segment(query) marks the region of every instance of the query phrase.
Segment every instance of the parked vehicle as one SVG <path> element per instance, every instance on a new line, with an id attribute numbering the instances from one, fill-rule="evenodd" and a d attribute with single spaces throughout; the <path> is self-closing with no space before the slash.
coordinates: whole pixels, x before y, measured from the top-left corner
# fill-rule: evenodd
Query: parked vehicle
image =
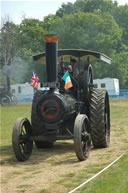
<path id="1" fill-rule="evenodd" d="M 5 85 L 0 85 L 0 103 L 2 106 L 15 105 L 16 105 L 18 100 L 16 95 L 15 95 L 8 90 Z"/>
<path id="2" fill-rule="evenodd" d="M 95 79 L 94 82 L 94 87 L 100 89 L 106 89 L 108 92 L 109 96 L 119 95 L 119 90 L 120 92 L 119 87 L 119 80 L 116 78 L 111 78 L 108 77 L 108 78 L 99 79 Z"/>
<path id="3" fill-rule="evenodd" d="M 15 84 L 10 86 L 10 89 L 13 94 L 17 96 L 19 102 L 32 102 L 34 94 L 34 89 L 28 84 L 30 83 L 23 83 L 19 84 Z"/>

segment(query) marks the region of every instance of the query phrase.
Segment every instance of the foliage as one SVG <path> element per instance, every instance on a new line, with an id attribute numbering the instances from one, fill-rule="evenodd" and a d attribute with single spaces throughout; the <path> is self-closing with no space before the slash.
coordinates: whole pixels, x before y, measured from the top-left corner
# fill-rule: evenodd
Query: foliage
<path id="1" fill-rule="evenodd" d="M 52 30 L 58 34 L 59 34 L 60 38 L 59 44 L 61 48 L 68 48 L 66 47 L 73 48 L 81 48 L 91 50 L 96 50 L 104 53 L 110 56 L 112 56 L 112 55 L 118 47 L 119 44 L 121 40 L 121 37 L 122 33 L 119 27 L 112 16 L 108 13 L 90 13 L 78 12 L 72 15 L 66 15 L 61 19 L 57 18 L 57 22 L 52 24 L 51 30 Z"/>
<path id="2" fill-rule="evenodd" d="M 113 61 L 111 65 L 109 66 L 108 73 L 111 77 L 115 77 L 119 79 L 120 81 L 120 86 L 121 88 L 125 88 L 128 89 L 128 52 L 123 51 L 125 52 L 120 52 L 119 54 L 117 53 L 113 59 Z"/>
<path id="3" fill-rule="evenodd" d="M 74 4 L 70 3 L 67 4 L 63 3 L 61 7 L 61 9 L 60 7 L 56 13 L 57 16 L 62 17 L 66 14 L 72 14 L 79 11 L 82 12 L 87 12 L 85 13 L 92 12 L 107 12 L 112 13 L 113 8 L 118 5 L 117 4 L 115 1 L 113 4 L 112 0 L 76 0 L 76 2 Z"/>
<path id="4" fill-rule="evenodd" d="M 47 33 L 46 32 L 43 27 L 43 22 L 38 20 L 39 19 L 25 19 L 21 22 L 20 27 L 20 31 L 22 42 L 22 47 L 26 48 L 27 49 L 31 49 L 33 53 L 36 53 L 42 51 L 42 41 L 43 43 L 42 39 L 43 35 Z"/>
<path id="5" fill-rule="evenodd" d="M 100 63 L 95 63 L 94 68 L 95 78 L 112 77 L 119 78 L 121 88 L 128 88 L 128 61 L 127 63 L 128 47 L 128 5 L 118 6 L 118 3 L 116 1 L 112 2 L 112 0 L 76 0 L 75 4 L 63 4 L 61 8 L 55 14 L 61 19 L 56 19 L 56 25 L 54 21 L 52 26 L 52 30 L 54 27 L 54 32 L 56 31 L 60 36 L 60 40 L 59 44 L 61 48 L 81 48 L 95 50 L 106 54 L 112 58 L 112 63 L 110 66 Z"/>
<path id="6" fill-rule="evenodd" d="M 126 44 L 128 47 L 128 4 L 124 6 L 120 6 L 115 9 L 114 8 L 113 15 L 115 19 L 115 20 L 122 30 L 123 32 L 122 40 L 124 44 Z"/>
<path id="7" fill-rule="evenodd" d="M 31 74 L 33 70 L 37 72 L 41 80 L 42 81 L 46 79 L 46 74 L 45 67 L 38 64 L 34 64 L 32 60 L 32 55 L 34 55 L 45 50 L 44 42 L 43 42 L 42 38 L 45 34 L 56 33 L 60 36 L 59 44 L 59 48 L 74 48 L 92 50 L 98 51 L 103 53 L 107 55 L 112 58 L 112 64 L 108 65 L 101 63 L 97 63 L 93 64 L 94 70 L 95 78 L 101 78 L 106 77 L 119 78 L 121 88 L 128 88 L 128 21 L 128 5 L 121 6 L 120 7 L 116 1 L 108 0 L 77 0 L 73 3 L 63 3 L 54 16 L 52 13 L 47 16 L 41 21 L 37 19 L 29 18 L 24 18 L 19 26 L 9 21 L 5 22 L 1 29 L 0 36 L 0 69 L 5 64 L 10 65 L 16 57 L 20 57 L 27 67 L 25 69 L 24 81 L 28 81 L 28 78 Z"/>
<path id="8" fill-rule="evenodd" d="M 10 65 L 14 58 L 16 57 L 18 49 L 19 49 L 20 38 L 19 37 L 19 26 L 16 25 L 12 22 L 8 20 L 6 21 L 7 20 L 3 21 L 1 30 L 0 35 L 0 67 L 4 66 L 5 65 Z"/>

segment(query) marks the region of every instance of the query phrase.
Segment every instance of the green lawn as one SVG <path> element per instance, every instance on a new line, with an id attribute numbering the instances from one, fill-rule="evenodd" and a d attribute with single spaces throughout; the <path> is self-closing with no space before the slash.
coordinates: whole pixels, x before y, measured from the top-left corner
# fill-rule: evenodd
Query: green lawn
<path id="1" fill-rule="evenodd" d="M 80 193 L 127 193 L 128 191 L 128 153 L 121 158 L 121 159 L 108 169 L 101 174 L 101 175 L 97 177 L 93 180 L 91 181 L 82 188 L 81 187 Z"/>
<path id="2" fill-rule="evenodd" d="M 1 141 L 1 145 L 9 144 L 11 143 L 11 139 L 13 126 L 17 118 L 22 117 L 27 117 L 30 121 L 31 111 L 31 104 L 27 104 L 23 105 L 20 105 L 4 107 L 0 107 L 1 118 L 0 122 L 1 121 L 0 137 Z"/>
<path id="3" fill-rule="evenodd" d="M 34 147 L 33 151 L 32 156 L 29 161 L 21 164 L 17 162 L 12 149 L 12 142 L 11 142 L 13 126 L 17 118 L 22 117 L 27 117 L 30 121 L 31 113 L 31 104 L 11 106 L 5 107 L 0 107 L 1 118 L 0 137 L 1 145 L 0 149 L 1 155 L 1 165 L 5 174 L 3 178 L 5 187 L 6 189 L 6 186 L 10 188 L 10 184 L 8 182 L 9 170 L 10 166 L 14 168 L 15 177 L 17 174 L 17 179 L 20 189 L 23 185 L 22 181 L 20 181 L 21 175 L 24 176 L 24 170 L 28 167 L 27 162 L 31 170 L 33 169 L 33 165 L 35 164 L 35 168 L 40 166 L 39 174 L 36 174 L 35 181 L 39 179 L 41 175 L 43 178 L 43 173 L 48 167 L 42 168 L 42 166 L 49 164 L 49 166 L 53 171 L 55 167 L 61 165 L 60 169 L 69 168 L 66 174 L 61 175 L 61 172 L 59 178 L 56 178 L 52 186 L 51 187 L 49 182 L 49 187 L 45 189 L 43 185 L 40 185 L 40 187 L 35 183 L 35 188 L 40 188 L 40 192 L 37 193 L 67 193 L 94 175 L 105 167 L 115 159 L 122 153 L 128 149 L 128 100 L 110 100 L 111 118 L 111 140 L 110 147 L 103 149 L 92 149 L 88 160 L 84 162 L 77 162 L 76 155 L 75 157 L 74 151 L 67 151 L 66 147 L 69 145 L 57 145 L 51 150 L 39 150 Z M 111 167 L 100 175 L 84 186 L 75 192 L 82 193 L 127 193 L 128 187 L 128 154 L 123 157 Z M 26 182 L 26 193 L 29 189 L 29 183 Z M 27 174 L 24 178 L 29 179 L 31 175 Z M 75 165 L 78 167 L 78 171 L 74 171 Z M 62 147 L 62 149 L 57 149 L 57 147 Z M 49 153 L 53 156 L 48 157 Z M 45 156 L 45 159 L 43 160 L 42 156 Z M 19 169 L 20 166 L 25 166 L 22 168 Z M 61 152 L 59 157 L 58 152 Z M 56 143 L 61 143 L 61 141 Z M 35 193 L 34 191 L 31 193 Z"/>

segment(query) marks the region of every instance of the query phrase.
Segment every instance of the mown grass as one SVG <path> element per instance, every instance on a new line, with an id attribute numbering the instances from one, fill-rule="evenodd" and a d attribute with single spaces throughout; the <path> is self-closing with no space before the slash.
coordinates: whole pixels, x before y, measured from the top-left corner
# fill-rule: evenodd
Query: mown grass
<path id="1" fill-rule="evenodd" d="M 126 164 L 128 161 L 128 155 L 123 158 L 108 170 L 91 182 L 84 187 L 75 192 L 92 193 L 126 193 L 128 188 L 128 164 Z M 0 107 L 1 117 L 1 126 L 0 131 L 1 143 L 0 152 L 2 156 L 1 165 L 3 166 L 7 164 L 16 165 L 18 164 L 16 159 L 13 153 L 11 140 L 12 136 L 12 129 L 15 122 L 17 118 L 22 117 L 27 117 L 30 121 L 31 111 L 31 104 L 27 105 L 20 105 L 5 107 Z M 39 187 L 40 189 L 36 192 L 43 193 L 54 193 L 56 192 L 61 193 L 65 192 L 66 193 L 74 188 L 80 184 L 84 181 L 98 172 L 102 169 L 108 164 L 111 163 L 107 159 L 114 154 L 115 147 L 112 148 L 114 149 L 108 148 L 107 152 L 104 152 L 101 150 L 104 154 L 104 156 L 102 153 L 97 155 L 99 162 L 98 164 L 90 163 L 88 167 L 78 172 L 72 170 L 56 179 L 55 189 L 54 191 L 54 187 L 48 188 Z M 128 100 L 110 100 L 111 111 L 111 115 L 112 135 L 115 137 L 117 145 L 116 151 L 118 151 L 118 145 L 122 144 L 122 151 L 127 150 L 128 148 L 128 132 L 126 133 L 128 125 Z M 51 153 L 47 150 L 43 150 L 46 156 L 48 164 L 54 167 L 59 165 L 63 167 L 64 164 L 71 164 L 71 167 L 78 162 L 77 160 L 75 156 L 72 152 L 68 152 L 68 154 L 64 153 L 68 151 L 69 145 L 67 146 L 58 145 L 60 142 L 57 142 L 56 146 L 53 149 Z M 13 173 L 13 177 L 15 175 L 20 176 L 23 172 L 27 175 L 21 177 L 24 179 L 31 178 L 31 173 L 37 175 L 41 173 L 40 168 L 38 168 L 36 164 L 39 164 L 39 155 L 42 154 L 41 150 L 34 150 L 34 159 L 29 163 L 32 164 L 28 167 L 25 167 L 23 171 L 18 171 Z M 29 187 L 29 182 L 28 185 L 27 184 L 21 184 L 17 187 L 17 191 L 21 192 L 25 192 Z M 55 155 L 55 151 L 60 152 L 64 160 L 56 159 Z M 106 161 L 102 160 L 105 155 Z M 72 150 L 73 146 L 71 145 L 70 149 Z M 42 162 L 45 160 L 40 158 Z M 66 143 L 62 140 L 61 143 Z M 56 189 L 59 185 L 59 190 Z M 93 151 L 89 154 L 93 154 Z M 121 152 L 120 146 L 119 151 Z M 47 156 L 50 154 L 50 157 Z M 85 164 L 86 167 L 86 161 Z"/>
<path id="2" fill-rule="evenodd" d="M 82 188 L 74 192 L 87 193 L 127 193 L 128 191 L 128 154 L 121 159 L 119 163 L 118 162 L 111 168 L 107 171 L 106 171 L 100 176 Z M 111 116 L 111 132 L 113 136 L 116 136 L 117 140 L 120 139 L 117 142 L 117 144 L 121 142 L 122 142 L 124 147 L 123 146 L 124 151 L 128 149 L 128 137 L 125 137 L 126 135 L 128 136 L 128 130 L 126 134 L 126 130 L 128 127 L 128 100 L 111 100 L 110 102 Z M 103 164 L 99 162 L 99 165 L 90 165 L 90 167 L 86 168 L 78 173 L 72 174 L 73 173 L 69 173 L 60 180 L 56 182 L 62 184 L 66 187 L 68 187 L 68 190 L 71 190 L 78 186 L 83 182 L 104 168 L 107 164 L 103 163 Z M 108 157 L 108 161 L 111 155 L 116 153 L 111 150 L 109 151 L 112 151 L 110 156 L 109 154 Z M 101 160 L 104 156 L 105 155 L 101 155 Z M 118 152 L 118 146 L 116 149 L 117 149 Z M 120 148 L 119 146 L 119 150 L 120 152 Z M 108 164 L 110 163 L 109 161 Z"/>
<path id="3" fill-rule="evenodd" d="M 117 162 L 107 170 L 99 176 L 92 181 L 87 184 L 82 189 L 81 187 L 80 193 L 127 193 L 128 191 L 128 153 L 125 155 Z"/>
<path id="4" fill-rule="evenodd" d="M 31 104 L 21 104 L 23 105 L 8 106 L 2 107 L 4 106 L 0 106 L 0 154 L 2 157 L 1 161 L 0 159 L 0 164 L 3 165 L 6 163 L 16 164 L 16 162 L 17 162 L 12 149 L 12 132 L 14 124 L 17 118 L 22 117 L 27 117 L 30 121 L 31 111 Z"/>
<path id="5" fill-rule="evenodd" d="M 91 181 L 87 184 L 75 191 L 77 193 L 127 193 L 128 191 L 128 153 L 126 153 L 121 159 L 112 166 L 97 177 Z M 89 178 L 89 174 L 86 169 L 77 174 L 76 173 L 72 174 L 68 174 L 61 180 L 57 182 L 61 184 L 62 184 L 70 190 L 70 191 L 77 187 Z M 90 177 L 102 170 L 105 166 L 104 164 L 104 167 L 95 167 L 95 166 L 89 169 L 92 171 L 93 175 L 90 175 Z"/>
<path id="6" fill-rule="evenodd" d="M 31 104 L 26 104 L 24 105 L 20 105 L 4 107 L 1 106 L 0 108 L 1 118 L 0 116 L 1 120 L 0 119 L 1 123 L 0 132 L 1 145 L 7 144 L 8 146 L 11 142 L 12 130 L 15 122 L 17 118 L 22 117 L 27 117 L 30 121 L 31 111 Z"/>

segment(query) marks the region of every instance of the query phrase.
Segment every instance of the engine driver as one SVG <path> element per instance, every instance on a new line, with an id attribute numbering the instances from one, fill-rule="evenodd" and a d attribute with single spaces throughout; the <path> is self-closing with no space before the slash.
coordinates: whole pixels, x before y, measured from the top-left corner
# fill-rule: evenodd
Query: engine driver
<path id="1" fill-rule="evenodd" d="M 72 74 L 76 79 L 78 77 L 79 73 L 79 71 L 76 66 L 76 60 L 75 59 L 71 59 L 71 64 L 72 70 Z"/>

